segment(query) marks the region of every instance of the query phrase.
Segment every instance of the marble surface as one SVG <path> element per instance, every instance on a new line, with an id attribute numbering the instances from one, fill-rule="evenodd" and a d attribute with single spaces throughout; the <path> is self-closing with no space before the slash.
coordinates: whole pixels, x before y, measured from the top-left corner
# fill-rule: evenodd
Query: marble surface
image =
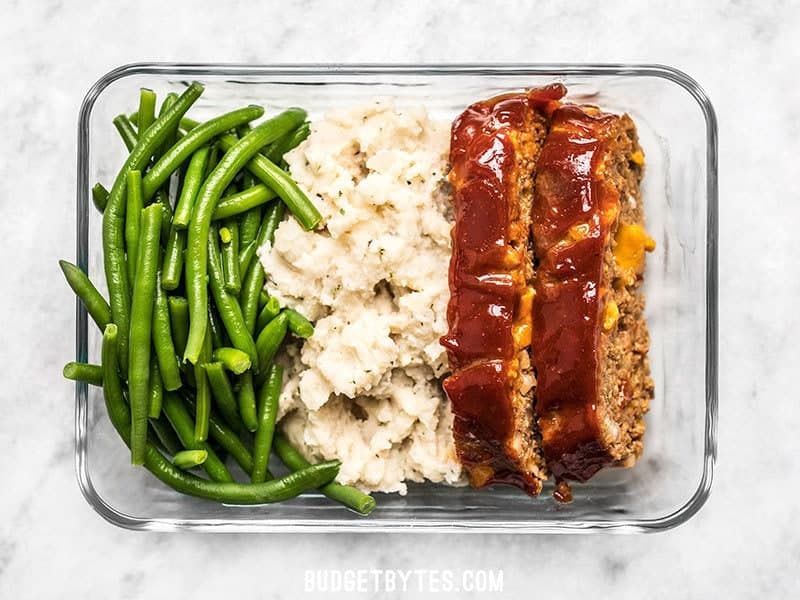
<path id="1" fill-rule="evenodd" d="M 800 594 L 800 502 L 800 419 L 794 373 L 800 358 L 798 310 L 800 253 L 795 239 L 800 210 L 796 160 L 800 130 L 799 45 L 800 8 L 788 2 L 631 3 L 607 1 L 599 11 L 595 3 L 471 2 L 154 2 L 147 0 L 131 3 L 0 0 L 0 241 L 4 292 L 0 298 L 0 321 L 5 342 L 0 349 L 0 452 L 4 484 L 0 501 L 0 598 L 215 598 L 235 590 L 255 598 L 293 598 L 303 595 L 304 568 L 504 568 L 504 597 L 540 596 L 641 598 L 788 597 Z M 278 61 L 462 62 L 467 61 L 659 62 L 677 66 L 699 79 L 717 108 L 720 125 L 720 313 L 721 321 L 719 462 L 710 503 L 688 524 L 665 534 L 642 536 L 378 536 L 141 534 L 116 529 L 94 514 L 79 493 L 73 470 L 73 387 L 60 378 L 60 366 L 73 355 L 73 300 L 58 276 L 57 258 L 73 256 L 76 113 L 84 93 L 98 77 L 119 64 L 150 60 L 263 62 Z"/>

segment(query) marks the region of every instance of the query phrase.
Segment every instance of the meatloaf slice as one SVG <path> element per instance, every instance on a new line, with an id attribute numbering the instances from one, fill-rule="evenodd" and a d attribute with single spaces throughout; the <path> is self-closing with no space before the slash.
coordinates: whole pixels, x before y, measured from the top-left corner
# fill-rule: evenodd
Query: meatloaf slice
<path id="1" fill-rule="evenodd" d="M 548 474 L 539 442 L 533 410 L 534 379 L 530 359 L 533 262 L 528 246 L 535 165 L 549 126 L 549 115 L 566 91 L 560 84 L 523 93 L 499 96 L 470 106 L 454 123 L 451 136 L 450 177 L 453 189 L 455 223 L 452 231 L 453 247 L 450 268 L 449 332 L 442 338 L 453 373 L 443 383 L 454 413 L 454 434 L 456 450 L 474 488 L 500 482 L 515 485 L 536 496 Z"/>
<path id="2" fill-rule="evenodd" d="M 647 356 L 649 340 L 641 288 L 645 251 L 654 249 L 654 242 L 646 235 L 639 186 L 643 169 L 643 156 L 631 118 L 603 113 L 593 107 L 563 105 L 553 112 L 550 131 L 539 156 L 532 209 L 532 237 L 537 265 L 534 286 L 532 358 L 537 377 L 536 404 L 544 454 L 564 497 L 570 492 L 566 480 L 585 481 L 606 465 L 632 465 L 641 453 L 645 414 L 654 391 Z"/>

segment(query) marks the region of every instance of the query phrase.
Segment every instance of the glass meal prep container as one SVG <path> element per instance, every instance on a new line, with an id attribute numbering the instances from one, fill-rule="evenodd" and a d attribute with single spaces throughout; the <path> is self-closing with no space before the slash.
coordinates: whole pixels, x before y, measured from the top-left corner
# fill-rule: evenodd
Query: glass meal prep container
<path id="1" fill-rule="evenodd" d="M 151 87 L 162 96 L 170 91 L 181 92 L 193 79 L 202 82 L 207 89 L 188 114 L 200 119 L 251 103 L 264 106 L 267 116 L 289 106 L 302 106 L 313 121 L 330 108 L 364 102 L 379 96 L 393 96 L 399 106 L 424 105 L 434 118 L 453 120 L 468 104 L 497 94 L 559 81 L 568 86 L 568 101 L 594 103 L 609 111 L 628 112 L 636 122 L 647 165 L 642 186 L 648 231 L 658 244 L 648 257 L 645 286 L 651 342 L 650 361 L 656 392 L 649 410 L 643 456 L 632 469 L 608 468 L 584 484 L 573 485 L 574 502 L 562 505 L 552 499 L 552 481 L 536 499 L 505 485 L 483 490 L 426 483 L 409 485 L 408 495 L 376 494 L 378 509 L 364 518 L 314 492 L 274 505 L 228 506 L 179 494 L 154 478 L 147 470 L 129 465 L 129 452 L 109 422 L 100 389 L 76 383 L 76 468 L 79 485 L 89 504 L 107 520 L 124 528 L 165 531 L 370 531 L 639 532 L 665 530 L 687 521 L 708 499 L 716 453 L 717 387 L 717 134 L 714 110 L 701 88 L 688 76 L 670 67 L 639 65 L 284 65 L 278 66 L 228 65 L 133 64 L 116 69 L 101 78 L 88 92 L 79 114 L 77 198 L 77 263 L 105 294 L 101 247 L 101 217 L 90 201 L 90 187 L 97 181 L 110 185 L 126 154 L 111 121 L 117 113 L 134 109 L 139 87 Z M 101 335 L 78 302 L 76 324 L 76 360 L 99 363 Z"/>

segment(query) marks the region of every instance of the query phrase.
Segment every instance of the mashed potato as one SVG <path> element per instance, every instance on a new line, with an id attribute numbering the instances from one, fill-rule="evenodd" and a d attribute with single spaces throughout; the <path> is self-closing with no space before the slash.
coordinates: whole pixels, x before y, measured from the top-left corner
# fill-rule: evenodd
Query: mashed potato
<path id="1" fill-rule="evenodd" d="M 313 233 L 303 231 L 294 219 L 286 219 L 277 230 L 273 249 L 266 245 L 259 253 L 267 275 L 268 292 L 315 321 L 316 333 L 303 344 L 290 345 L 285 356 L 287 367 L 279 415 L 285 433 L 310 460 L 341 458 L 343 464 L 337 480 L 369 491 L 406 492 L 406 481 L 459 482 L 461 472 L 451 435 L 452 416 L 438 380 L 448 367 L 439 339 L 447 330 L 446 315 L 450 245 L 449 199 L 444 189 L 450 124 L 430 120 L 423 108 L 397 110 L 391 101 L 376 101 L 371 104 L 335 111 L 313 124 L 310 138 L 286 157 L 293 176 L 323 214 L 323 228 Z"/>

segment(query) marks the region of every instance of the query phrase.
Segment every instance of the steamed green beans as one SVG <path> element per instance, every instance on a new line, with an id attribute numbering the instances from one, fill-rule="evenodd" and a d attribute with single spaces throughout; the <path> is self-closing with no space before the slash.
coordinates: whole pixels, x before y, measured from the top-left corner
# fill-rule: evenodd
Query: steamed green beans
<path id="1" fill-rule="evenodd" d="M 207 452 L 207 459 L 203 464 L 203 468 L 214 481 L 234 481 L 229 471 L 210 446 L 204 441 L 196 441 L 194 434 L 195 426 L 181 399 L 173 393 L 167 392 L 164 396 L 163 408 L 167 418 L 184 447 L 188 450 L 203 450 Z"/>
<path id="2" fill-rule="evenodd" d="M 124 248 L 124 222 L 126 203 L 127 172 L 131 170 L 139 170 L 145 167 L 155 151 L 170 133 L 183 115 L 202 93 L 205 88 L 200 84 L 194 81 L 170 108 L 145 131 L 140 136 L 116 178 L 108 196 L 108 201 L 103 214 L 103 241 L 104 269 L 106 278 L 113 321 L 119 326 L 118 339 L 120 362 L 123 374 L 127 375 L 128 359 L 128 340 L 130 321 L 130 292 Z"/>
<path id="3" fill-rule="evenodd" d="M 263 108 L 250 106 L 194 125 L 186 135 L 178 130 L 179 122 L 204 89 L 195 82 L 180 96 L 168 94 L 157 113 L 156 92 L 142 88 L 135 118 L 122 115 L 114 121 L 130 151 L 109 192 L 99 183 L 92 190 L 92 198 L 103 217 L 103 256 L 108 295 L 107 302 L 78 267 L 61 262 L 65 277 L 103 333 L 101 365 L 69 363 L 63 368 L 65 377 L 102 386 L 107 411 L 113 425 L 131 451 L 131 463 L 142 465 L 179 492 L 232 504 L 276 502 L 327 484 L 337 475 L 339 463 L 334 461 L 304 468 L 277 480 L 266 468 L 273 446 L 282 368 L 273 361 L 288 330 L 299 336 L 314 332 L 308 321 L 280 311 L 274 299 L 258 318 L 265 276 L 255 255 L 260 246 L 272 241 L 287 204 L 306 227 L 309 214 L 293 189 L 263 161 L 281 162 L 283 154 L 309 134 L 304 111 L 292 108 L 252 128 L 247 124 L 263 115 Z M 223 460 L 229 454 L 255 483 L 236 483 Z M 199 466 L 206 471 L 209 480 L 184 471 Z M 216 225 L 224 225 L 222 248 Z M 260 326 L 259 344 L 254 337 L 257 321 Z M 248 446 L 254 441 L 249 432 L 255 433 L 255 455 Z M 271 185 L 256 182 L 260 173 Z M 283 202 L 269 202 L 278 195 Z"/>
<path id="4" fill-rule="evenodd" d="M 221 363 L 217 362 L 210 362 L 202 364 L 211 388 L 214 401 L 216 405 L 223 417 L 234 430 L 239 431 L 243 430 L 243 424 L 240 416 L 238 412 L 237 403 L 230 381 Z"/>
<path id="5" fill-rule="evenodd" d="M 320 487 L 320 491 L 328 497 L 339 502 L 357 512 L 363 515 L 367 515 L 374 510 L 376 503 L 373 497 L 353 487 L 340 484 L 333 482 Z M 275 434 L 273 442 L 273 446 L 281 460 L 286 466 L 295 471 L 307 468 L 311 465 L 286 439 L 282 434 Z"/>
<path id="6" fill-rule="evenodd" d="M 183 185 L 176 206 L 173 219 L 173 226 L 177 229 L 184 229 L 188 226 L 196 198 L 206 173 L 210 152 L 209 146 L 202 146 L 193 153 L 183 179 Z"/>
<path id="7" fill-rule="evenodd" d="M 218 202 L 212 216 L 212 220 L 219 220 L 238 215 L 254 208 L 259 207 L 276 197 L 276 193 L 262 184 L 259 184 L 242 191 L 223 198 Z"/>
<path id="8" fill-rule="evenodd" d="M 127 177 L 127 199 L 125 229 L 125 236 L 129 283 L 133 284 L 138 258 L 138 248 L 140 232 L 141 212 L 143 208 L 142 192 L 141 187 L 141 172 L 138 170 L 129 170 Z"/>
<path id="9" fill-rule="evenodd" d="M 98 365 L 74 362 L 69 362 L 63 366 L 63 376 L 71 380 L 84 382 L 90 385 L 97 386 L 102 386 L 102 367 Z"/>
<path id="10" fill-rule="evenodd" d="M 178 361 L 175 346 L 173 341 L 168 302 L 167 297 L 160 285 L 156 284 L 154 294 L 152 337 L 153 345 L 158 362 L 164 388 L 169 391 L 174 391 L 182 386 Z"/>
<path id="11" fill-rule="evenodd" d="M 256 327 L 258 331 L 262 331 L 266 325 L 276 317 L 281 311 L 280 304 L 276 297 L 270 297 L 264 305 L 258 316 Z"/>
<path id="12" fill-rule="evenodd" d="M 86 308 L 89 314 L 102 332 L 108 323 L 112 322 L 112 318 L 111 309 L 108 303 L 102 296 L 91 282 L 86 274 L 75 265 L 64 260 L 60 260 L 59 264 L 69 285 Z"/>
<path id="13" fill-rule="evenodd" d="M 251 368 L 251 360 L 248 354 L 238 349 L 230 347 L 219 346 L 213 351 L 212 360 L 220 363 L 228 370 L 235 374 L 240 375 Z"/>
<path id="14" fill-rule="evenodd" d="M 254 465 L 251 480 L 254 484 L 265 481 L 268 461 L 271 450 L 284 369 L 279 365 L 274 364 L 270 366 L 266 381 L 262 387 L 259 396 L 259 416 L 254 445 Z"/>
<path id="15" fill-rule="evenodd" d="M 208 272 L 208 283 L 216 306 L 232 345 L 250 356 L 252 363 L 257 370 L 257 360 L 258 356 L 255 341 L 246 326 L 238 299 L 225 288 L 221 262 L 219 252 L 218 237 L 212 231 L 207 240 Z M 191 313 L 190 315 L 190 339 L 191 337 Z"/>
<path id="16" fill-rule="evenodd" d="M 131 430 L 131 463 L 139 465 L 144 464 L 147 436 L 147 417 L 148 413 L 150 358 L 153 308 L 159 255 L 159 240 L 161 220 L 161 209 L 157 206 L 151 206 L 141 211 L 141 232 L 131 308 L 129 340 L 131 344 L 131 350 L 129 354 L 128 384 L 132 417 Z"/>
<path id="17" fill-rule="evenodd" d="M 235 176 L 264 145 L 276 139 L 294 127 L 305 118 L 305 112 L 299 109 L 291 109 L 257 126 L 241 139 L 234 142 L 208 177 L 199 191 L 188 229 L 186 265 L 186 284 L 190 310 L 190 330 L 184 359 L 195 364 L 198 360 L 207 321 L 201 317 L 205 313 L 208 299 L 207 281 L 208 253 L 207 240 L 213 211 L 223 191 L 231 182 Z M 200 128 L 196 128 L 186 136 L 187 138 Z"/>
<path id="18" fill-rule="evenodd" d="M 190 469 L 200 465 L 204 464 L 208 457 L 208 452 L 205 450 L 183 450 L 173 455 L 172 463 L 177 467 L 184 470 Z"/>
<path id="19" fill-rule="evenodd" d="M 263 291 L 265 275 L 263 269 L 257 260 L 251 264 L 243 281 L 242 290 L 240 294 L 240 303 L 246 327 L 251 334 L 255 333 L 260 295 Z M 275 232 L 284 215 L 284 205 L 280 203 L 275 203 L 267 207 L 256 241 L 256 246 L 261 248 L 268 240 L 271 244 L 274 240 Z"/>
<path id="20" fill-rule="evenodd" d="M 126 115 L 120 114 L 114 118 L 112 122 L 116 128 L 127 150 L 130 152 L 136 144 L 138 135 L 136 129 Z"/>
<path id="21" fill-rule="evenodd" d="M 256 119 L 263 115 L 263 108 L 256 106 L 249 106 L 222 115 L 199 125 L 186 135 L 161 157 L 149 171 L 143 182 L 143 193 L 146 201 L 166 182 L 169 177 L 190 155 L 220 134 L 239 125 Z M 231 179 L 237 173 L 233 172 Z M 223 188 L 227 186 L 229 180 Z"/>
<path id="22" fill-rule="evenodd" d="M 93 186 L 91 191 L 93 203 L 98 211 L 102 214 L 108 201 L 109 191 L 99 182 Z"/>
<path id="23" fill-rule="evenodd" d="M 186 241 L 186 232 L 171 225 L 163 260 L 161 284 L 163 289 L 171 291 L 177 289 L 180 283 L 183 270 Z"/>
<path id="24" fill-rule="evenodd" d="M 331 461 L 312 466 L 278 479 L 255 485 L 226 482 L 211 482 L 184 472 L 173 465 L 153 446 L 147 443 L 144 466 L 160 480 L 179 492 L 229 504 L 259 504 L 283 501 L 309 490 L 320 487 L 334 479 L 340 466 L 339 461 Z M 116 325 L 111 324 L 106 327 L 103 344 L 104 395 L 107 411 L 113 426 L 127 445 L 131 444 L 130 412 L 125 402 L 121 385 L 117 372 L 118 364 L 117 357 L 118 335 Z"/>

